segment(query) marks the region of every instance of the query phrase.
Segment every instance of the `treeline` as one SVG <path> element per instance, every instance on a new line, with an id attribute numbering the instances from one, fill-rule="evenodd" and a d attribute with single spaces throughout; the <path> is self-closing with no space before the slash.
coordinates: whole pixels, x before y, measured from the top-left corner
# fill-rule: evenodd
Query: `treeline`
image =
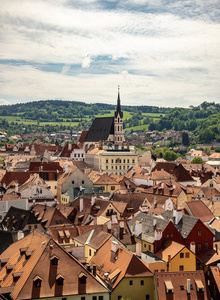
<path id="1" fill-rule="evenodd" d="M 116 105 L 104 104 L 100 103 L 92 104 L 88 104 L 83 102 L 73 101 L 49 100 L 43 101 L 36 101 L 27 103 L 23 103 L 11 105 L 0 105 L 0 116 L 4 117 L 7 116 L 12 116 L 19 117 L 25 119 L 33 120 L 41 122 L 63 122 L 64 120 L 68 120 L 72 122 L 76 122 L 80 118 L 87 116 L 92 118 L 98 114 L 104 114 L 108 113 L 112 110 L 116 110 Z M 156 113 L 166 113 L 171 109 L 169 108 L 158 107 L 152 106 L 122 106 L 122 110 L 130 112 L 136 111 Z"/>
<path id="2" fill-rule="evenodd" d="M 215 140 L 220 142 L 220 104 L 204 102 L 199 106 L 195 107 L 191 106 L 190 109 L 180 108 L 173 108 L 163 117 L 159 121 L 151 122 L 149 126 L 149 130 L 156 130 L 160 131 L 165 130 L 171 130 L 182 131 L 187 130 L 194 133 L 195 136 L 198 136 L 200 142 L 209 142 Z"/>

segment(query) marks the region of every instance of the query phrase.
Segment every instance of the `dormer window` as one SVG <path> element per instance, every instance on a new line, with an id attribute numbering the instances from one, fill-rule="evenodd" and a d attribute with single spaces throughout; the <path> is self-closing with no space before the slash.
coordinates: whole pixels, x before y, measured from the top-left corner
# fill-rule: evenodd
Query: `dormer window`
<path id="1" fill-rule="evenodd" d="M 204 292 L 204 286 L 201 280 L 195 280 L 196 285 L 198 293 L 199 292 Z"/>
<path id="2" fill-rule="evenodd" d="M 51 255 L 50 261 L 51 259 L 51 264 L 54 265 L 58 265 L 59 258 L 55 255 L 53 255 L 52 257 Z"/>
<path id="3" fill-rule="evenodd" d="M 172 294 L 174 291 L 174 289 L 171 281 L 165 281 L 164 284 L 165 282 L 166 292 L 168 294 Z"/>
<path id="4" fill-rule="evenodd" d="M 80 284 L 86 284 L 87 276 L 85 274 L 81 272 L 79 276 L 79 280 Z"/>
<path id="5" fill-rule="evenodd" d="M 36 275 L 34 279 L 33 278 L 34 285 L 36 288 L 40 288 L 41 287 L 42 279 L 40 276 Z"/>
<path id="6" fill-rule="evenodd" d="M 1 267 L 5 266 L 9 260 L 8 258 L 4 258 L 6 259 L 1 259 Z"/>
<path id="7" fill-rule="evenodd" d="M 63 286 L 64 281 L 64 277 L 60 274 L 59 273 L 56 277 L 56 281 L 58 286 Z"/>

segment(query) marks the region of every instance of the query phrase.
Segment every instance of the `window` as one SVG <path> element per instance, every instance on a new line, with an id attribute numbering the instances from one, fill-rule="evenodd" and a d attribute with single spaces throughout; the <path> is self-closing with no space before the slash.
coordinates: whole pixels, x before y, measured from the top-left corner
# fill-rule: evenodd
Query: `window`
<path id="1" fill-rule="evenodd" d="M 106 166 L 106 169 L 108 169 L 108 166 Z"/>
<path id="2" fill-rule="evenodd" d="M 108 163 L 108 159 L 106 159 L 106 163 Z"/>
<path id="3" fill-rule="evenodd" d="M 180 285 L 180 290 L 184 290 L 184 286 L 182 285 Z"/>
<path id="4" fill-rule="evenodd" d="M 149 251 L 151 251 L 151 245 L 149 245 L 148 248 Z"/>
<path id="5" fill-rule="evenodd" d="M 180 258 L 184 258 L 184 253 L 180 253 Z"/>
<path id="6" fill-rule="evenodd" d="M 37 229 L 37 224 L 36 225 L 35 223 L 34 228 Z"/>
<path id="7" fill-rule="evenodd" d="M 129 159 L 127 159 L 127 163 L 129 163 Z"/>
<path id="8" fill-rule="evenodd" d="M 38 288 L 41 287 L 41 279 L 38 279 L 34 281 L 35 288 L 36 287 Z"/>
<path id="9" fill-rule="evenodd" d="M 115 190 L 115 186 L 111 186 L 111 190 Z"/>
<path id="10" fill-rule="evenodd" d="M 201 250 L 201 244 L 199 242 L 197 245 L 197 250 Z"/>
<path id="11" fill-rule="evenodd" d="M 100 297 L 97 299 L 102 300 L 104 299 L 103 296 L 98 296 Z"/>
<path id="12" fill-rule="evenodd" d="M 97 296 L 93 296 L 92 299 L 93 300 L 97 300 Z"/>
<path id="13" fill-rule="evenodd" d="M 209 245 L 208 243 L 205 243 L 205 249 L 208 249 Z"/>
<path id="14" fill-rule="evenodd" d="M 81 297 L 81 300 L 86 300 L 86 297 L 82 296 L 84 297 Z"/>
<path id="15" fill-rule="evenodd" d="M 201 230 L 198 230 L 198 236 L 201 236 Z"/>
<path id="16" fill-rule="evenodd" d="M 118 296 L 118 300 L 122 299 L 122 296 Z"/>
<path id="17" fill-rule="evenodd" d="M 129 285 L 133 285 L 133 280 L 130 280 L 129 283 Z"/>
<path id="18" fill-rule="evenodd" d="M 79 279 L 80 283 L 82 284 L 86 284 L 87 278 L 86 276 L 81 276 Z"/>
<path id="19" fill-rule="evenodd" d="M 114 163 L 114 160 L 112 158 L 111 162 Z"/>
<path id="20" fill-rule="evenodd" d="M 125 159 L 124 158 L 123 163 L 125 163 Z"/>
<path id="21" fill-rule="evenodd" d="M 72 181 L 72 184 L 74 184 L 74 181 Z"/>
<path id="22" fill-rule="evenodd" d="M 184 271 L 184 266 L 182 265 L 179 266 L 179 271 Z"/>
<path id="23" fill-rule="evenodd" d="M 149 300 L 150 299 L 150 295 L 148 294 L 146 294 L 146 300 Z"/>
<path id="24" fill-rule="evenodd" d="M 60 277 L 56 280 L 57 282 L 58 287 L 59 286 L 63 286 L 64 278 Z"/>
<path id="25" fill-rule="evenodd" d="M 32 226 L 30 225 L 28 227 L 30 231 L 32 228 Z"/>
<path id="26" fill-rule="evenodd" d="M 185 253 L 185 258 L 189 258 L 190 257 L 190 253 L 188 252 Z"/>
<path id="27" fill-rule="evenodd" d="M 144 280 L 141 280 L 140 282 L 140 286 L 141 284 L 143 287 L 144 283 Z"/>
<path id="28" fill-rule="evenodd" d="M 91 249 L 89 249 L 89 256 L 93 255 L 92 254 Z"/>
<path id="29" fill-rule="evenodd" d="M 132 161 L 133 165 L 135 162 L 134 158 Z"/>

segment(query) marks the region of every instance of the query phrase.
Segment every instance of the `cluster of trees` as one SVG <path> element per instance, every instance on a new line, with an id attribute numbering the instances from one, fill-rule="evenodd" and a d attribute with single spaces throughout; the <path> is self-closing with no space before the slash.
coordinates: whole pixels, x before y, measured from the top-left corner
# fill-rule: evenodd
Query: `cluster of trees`
<path id="1" fill-rule="evenodd" d="M 162 131 L 163 129 L 170 130 L 182 131 L 187 130 L 193 132 L 199 138 L 199 142 L 204 142 L 202 143 L 210 142 L 214 140 L 220 141 L 220 104 L 204 102 L 200 106 L 196 107 L 191 107 L 190 109 L 178 108 L 171 109 L 167 114 L 158 121 L 151 122 L 149 126 L 149 130 L 157 130 Z"/>

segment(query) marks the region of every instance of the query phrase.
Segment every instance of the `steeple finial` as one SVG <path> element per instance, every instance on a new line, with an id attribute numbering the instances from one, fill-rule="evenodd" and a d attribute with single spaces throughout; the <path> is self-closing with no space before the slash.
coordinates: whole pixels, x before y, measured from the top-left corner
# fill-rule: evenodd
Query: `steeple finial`
<path id="1" fill-rule="evenodd" d="M 116 116 L 117 118 L 118 112 L 121 118 L 122 118 L 123 116 L 123 112 L 121 111 L 120 96 L 120 85 L 118 85 L 118 95 L 117 104 L 117 108 L 115 112 L 115 118 Z"/>

